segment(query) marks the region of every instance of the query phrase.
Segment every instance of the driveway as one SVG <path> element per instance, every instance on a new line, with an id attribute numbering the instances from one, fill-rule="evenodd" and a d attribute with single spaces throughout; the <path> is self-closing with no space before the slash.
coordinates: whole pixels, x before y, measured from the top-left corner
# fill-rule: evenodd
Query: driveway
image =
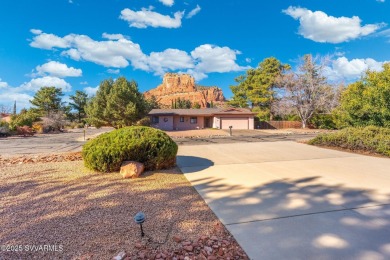
<path id="1" fill-rule="evenodd" d="M 390 259 L 390 160 L 319 148 L 290 141 L 277 141 L 273 142 L 233 143 L 179 146 L 178 164 L 184 174 L 252 259 Z"/>

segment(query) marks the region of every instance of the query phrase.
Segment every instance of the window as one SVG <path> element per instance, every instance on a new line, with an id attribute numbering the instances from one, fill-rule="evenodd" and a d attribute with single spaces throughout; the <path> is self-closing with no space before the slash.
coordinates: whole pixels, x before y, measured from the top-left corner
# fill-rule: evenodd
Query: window
<path id="1" fill-rule="evenodd" d="M 159 122 L 159 117 L 157 116 L 153 116 L 152 119 L 152 123 L 154 124 L 158 124 Z"/>
<path id="2" fill-rule="evenodd" d="M 191 117 L 190 119 L 190 123 L 193 124 L 197 124 L 197 117 Z"/>
<path id="3" fill-rule="evenodd" d="M 184 122 L 184 117 L 182 115 L 180 118 L 180 122 Z"/>

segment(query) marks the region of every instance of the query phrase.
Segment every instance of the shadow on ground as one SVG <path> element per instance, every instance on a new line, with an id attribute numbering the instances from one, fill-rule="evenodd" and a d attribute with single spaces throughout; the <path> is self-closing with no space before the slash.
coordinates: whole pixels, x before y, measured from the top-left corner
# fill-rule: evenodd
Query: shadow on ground
<path id="1" fill-rule="evenodd" d="M 390 203 L 390 194 L 378 194 L 373 190 L 350 189 L 342 185 L 327 185 L 319 183 L 320 176 L 314 176 L 310 178 L 292 179 L 283 179 L 266 183 L 262 186 L 249 188 L 238 185 L 226 185 L 219 177 L 201 178 L 193 181 L 197 190 L 205 197 L 208 204 L 223 222 L 238 241 L 249 241 L 246 246 L 241 244 L 250 257 L 256 259 L 390 259 Z M 230 192 L 232 196 L 220 196 L 226 192 Z"/>

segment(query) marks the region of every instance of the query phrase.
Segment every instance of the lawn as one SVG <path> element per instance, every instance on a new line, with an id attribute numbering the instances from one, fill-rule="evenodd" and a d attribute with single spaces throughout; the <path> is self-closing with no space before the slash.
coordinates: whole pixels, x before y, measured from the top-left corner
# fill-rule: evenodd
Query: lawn
<path id="1" fill-rule="evenodd" d="M 61 246 L 62 250 L 55 252 L 33 252 L 24 250 L 17 252 L 0 252 L 0 259 L 110 259 L 124 250 L 130 257 L 141 253 L 147 256 L 161 252 L 170 253 L 179 252 L 183 245 L 174 241 L 174 236 L 190 241 L 197 241 L 202 236 L 210 237 L 216 235 L 229 240 L 233 247 L 238 246 L 203 200 L 178 169 L 146 173 L 141 179 L 122 179 L 118 173 L 104 174 L 94 172 L 84 169 L 82 160 L 74 162 L 61 162 L 39 163 L 1 166 L 0 183 L 0 217 L 1 221 L 0 238 L 0 245 L 54 245 Z M 140 227 L 134 223 L 133 216 L 139 211 L 143 211 L 147 217 L 144 227 L 147 237 L 140 239 Z M 197 248 L 195 244 L 193 253 L 189 251 L 189 255 L 195 254 Z M 232 258 L 237 253 L 232 252 Z"/>

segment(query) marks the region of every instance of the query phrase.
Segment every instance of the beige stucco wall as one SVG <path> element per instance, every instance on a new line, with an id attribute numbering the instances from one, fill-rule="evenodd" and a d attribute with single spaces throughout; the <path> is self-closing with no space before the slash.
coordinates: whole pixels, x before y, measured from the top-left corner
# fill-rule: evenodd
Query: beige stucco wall
<path id="1" fill-rule="evenodd" d="M 176 130 L 183 130 L 200 129 L 204 128 L 204 117 L 202 116 L 193 116 L 197 118 L 197 123 L 195 124 L 191 124 L 190 121 L 191 116 L 184 116 L 184 122 L 180 122 L 180 116 L 174 116 L 173 123 L 173 129 Z"/>

